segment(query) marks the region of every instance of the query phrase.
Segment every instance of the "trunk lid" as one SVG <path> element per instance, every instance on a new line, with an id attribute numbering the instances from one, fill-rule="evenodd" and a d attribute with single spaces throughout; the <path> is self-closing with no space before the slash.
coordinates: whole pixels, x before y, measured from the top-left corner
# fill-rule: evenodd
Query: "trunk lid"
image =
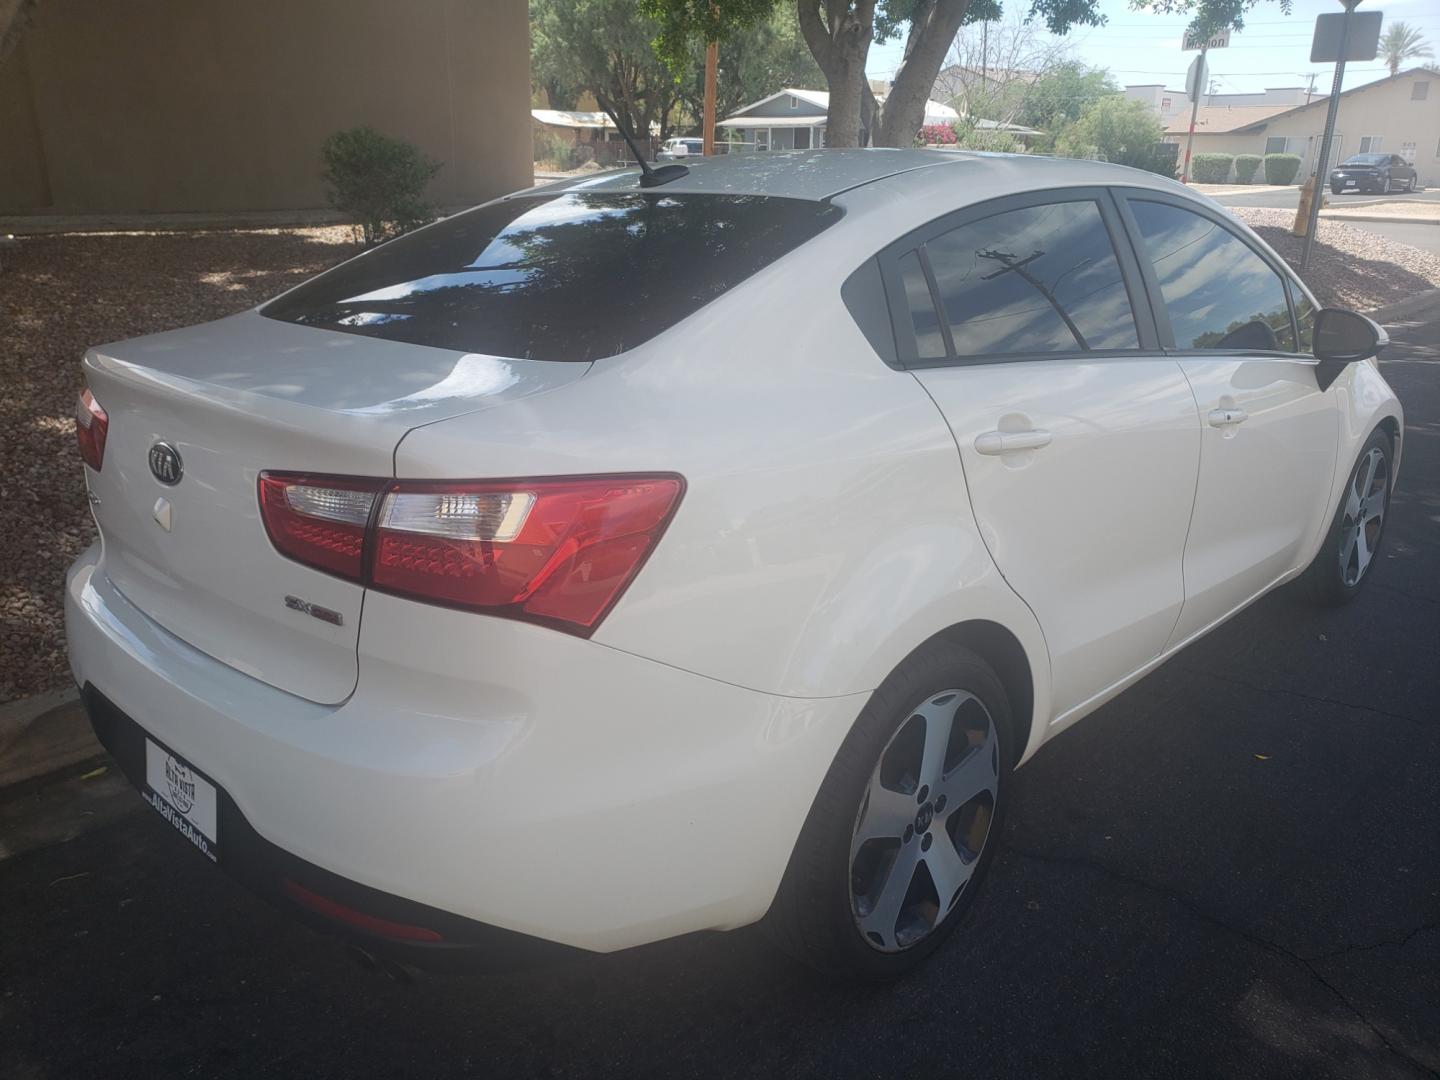
<path id="1" fill-rule="evenodd" d="M 87 472 L 95 517 L 103 538 L 106 572 L 121 593 L 167 631 L 212 657 L 277 687 L 317 702 L 337 703 L 351 694 L 357 679 L 356 647 L 364 590 L 361 585 L 294 562 L 274 550 L 260 515 L 256 480 L 262 469 L 391 478 L 397 443 L 415 427 L 509 403 L 577 380 L 589 369 L 587 364 L 513 360 L 294 325 L 249 312 L 215 322 L 93 349 L 84 358 L 86 380 L 110 419 L 102 470 Z M 151 449 L 163 441 L 181 463 L 179 480 L 167 485 L 151 470 Z M 339 626 L 287 604 L 287 596 L 339 615 Z M 484 461 L 455 461 L 455 476 L 485 476 Z"/>

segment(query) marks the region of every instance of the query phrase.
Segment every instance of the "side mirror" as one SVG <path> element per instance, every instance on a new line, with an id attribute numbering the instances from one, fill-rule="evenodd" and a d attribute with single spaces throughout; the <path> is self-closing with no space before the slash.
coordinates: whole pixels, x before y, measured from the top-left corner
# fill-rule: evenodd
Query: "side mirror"
<path id="1" fill-rule="evenodd" d="M 1376 355 L 1389 344 L 1388 335 L 1384 329 L 1366 316 L 1346 309 L 1324 308 L 1317 312 L 1314 323 L 1313 338 L 1313 350 L 1317 360 L 1343 364 L 1357 362 Z"/>

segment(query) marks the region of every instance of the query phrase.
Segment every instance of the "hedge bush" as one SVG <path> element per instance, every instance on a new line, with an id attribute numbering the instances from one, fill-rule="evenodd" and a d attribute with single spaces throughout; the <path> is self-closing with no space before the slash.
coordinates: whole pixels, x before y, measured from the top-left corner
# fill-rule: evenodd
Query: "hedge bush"
<path id="1" fill-rule="evenodd" d="M 353 217 L 363 230 L 365 244 L 369 247 L 428 223 L 436 214 L 424 198 L 425 188 L 443 166 L 408 142 L 362 126 L 336 132 L 327 138 L 321 148 L 328 197 L 333 207 Z"/>
<path id="2" fill-rule="evenodd" d="M 1277 154 L 1264 155 L 1264 171 L 1266 184 L 1275 185 L 1288 185 L 1293 183 L 1300 169 L 1301 159 L 1297 154 Z"/>
<path id="3" fill-rule="evenodd" d="M 1232 155 L 1220 153 L 1204 153 L 1195 155 L 1192 161 L 1191 180 L 1195 182 L 1216 184 L 1223 183 L 1227 180 L 1234 159 Z"/>
<path id="4" fill-rule="evenodd" d="M 1244 184 L 1251 183 L 1262 161 L 1262 156 L 1250 154 L 1240 154 L 1235 157 L 1234 164 L 1237 183 Z"/>

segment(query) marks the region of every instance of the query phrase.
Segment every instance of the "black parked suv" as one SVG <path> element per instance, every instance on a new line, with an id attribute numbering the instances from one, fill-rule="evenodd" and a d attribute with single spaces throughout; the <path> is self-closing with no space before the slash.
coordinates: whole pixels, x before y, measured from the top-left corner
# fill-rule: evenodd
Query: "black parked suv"
<path id="1" fill-rule="evenodd" d="M 1394 190 L 1409 192 L 1415 190 L 1418 178 L 1417 170 L 1398 155 L 1379 153 L 1364 153 L 1351 156 L 1330 172 L 1329 180 L 1332 193 L 1337 195 L 1347 192 L 1361 192 L 1388 193 Z"/>

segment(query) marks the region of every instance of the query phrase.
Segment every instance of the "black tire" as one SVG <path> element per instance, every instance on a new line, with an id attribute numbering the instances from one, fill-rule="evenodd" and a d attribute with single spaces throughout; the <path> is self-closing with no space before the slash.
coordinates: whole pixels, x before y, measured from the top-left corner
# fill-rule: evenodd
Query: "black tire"
<path id="1" fill-rule="evenodd" d="M 1337 606 L 1349 603 L 1358 595 L 1368 577 L 1383 540 L 1384 529 L 1389 516 L 1389 505 L 1392 492 L 1394 447 L 1389 434 L 1378 428 L 1366 441 L 1348 475 L 1345 488 L 1330 527 L 1315 558 L 1297 582 L 1301 595 L 1312 603 L 1324 606 Z M 1372 558 L 1354 581 L 1347 581 L 1341 562 L 1342 546 L 1354 528 L 1347 519 L 1347 501 L 1350 493 L 1361 479 L 1360 470 L 1365 467 L 1373 449 L 1382 454 L 1384 471 L 1383 510 L 1379 523 L 1368 543 Z"/>
<path id="2" fill-rule="evenodd" d="M 1343 193 L 1343 188 L 1338 185 L 1331 185 L 1332 194 L 1338 196 Z"/>
<path id="3" fill-rule="evenodd" d="M 1012 788 L 1010 776 L 1014 760 L 1011 711 L 1003 686 L 992 667 L 969 649 L 936 638 L 915 651 L 874 692 L 838 752 L 815 799 L 765 923 L 773 939 L 789 955 L 819 972 L 867 981 L 885 981 L 901 977 L 917 968 L 952 934 L 973 901 L 992 860 Z M 857 819 L 873 773 L 892 738 L 926 700 L 947 689 L 965 689 L 985 707 L 998 740 L 998 781 L 987 833 L 974 868 L 949 913 L 920 940 L 898 952 L 881 952 L 862 936 L 852 904 L 850 852 Z"/>

